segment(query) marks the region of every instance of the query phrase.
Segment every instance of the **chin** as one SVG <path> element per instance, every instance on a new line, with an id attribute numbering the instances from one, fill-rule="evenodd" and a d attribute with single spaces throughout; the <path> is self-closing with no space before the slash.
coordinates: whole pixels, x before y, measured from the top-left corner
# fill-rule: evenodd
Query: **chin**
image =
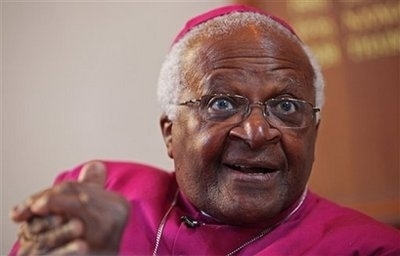
<path id="1" fill-rule="evenodd" d="M 262 226 L 267 225 L 283 212 L 285 209 L 284 201 L 280 200 L 278 195 L 270 200 L 263 198 L 256 198 L 252 197 L 248 198 L 242 196 L 230 198 L 222 197 L 224 199 L 214 200 L 214 203 L 208 204 L 208 209 L 205 211 L 217 219 L 227 224 L 238 226 Z"/>

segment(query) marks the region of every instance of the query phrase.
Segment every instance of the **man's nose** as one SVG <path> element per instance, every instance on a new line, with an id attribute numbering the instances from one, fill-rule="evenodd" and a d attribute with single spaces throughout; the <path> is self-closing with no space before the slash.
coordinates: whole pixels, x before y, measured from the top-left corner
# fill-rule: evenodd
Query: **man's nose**
<path id="1" fill-rule="evenodd" d="M 248 144 L 250 148 L 254 149 L 262 147 L 268 144 L 275 143 L 280 140 L 281 132 L 276 127 L 272 127 L 268 122 L 265 117 L 263 111 L 263 107 L 258 105 L 254 104 L 251 108 L 249 113 L 242 122 L 235 127 L 230 130 L 230 136 L 236 138 L 244 140 Z"/>

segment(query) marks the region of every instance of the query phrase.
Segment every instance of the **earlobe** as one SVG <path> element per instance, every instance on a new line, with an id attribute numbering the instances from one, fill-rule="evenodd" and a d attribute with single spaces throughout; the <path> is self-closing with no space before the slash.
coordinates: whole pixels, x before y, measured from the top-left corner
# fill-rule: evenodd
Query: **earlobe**
<path id="1" fill-rule="evenodd" d="M 172 130 L 173 122 L 164 114 L 163 114 L 160 119 L 160 125 L 164 142 L 167 148 L 167 153 L 170 158 L 173 158 L 173 154 L 172 135 Z"/>

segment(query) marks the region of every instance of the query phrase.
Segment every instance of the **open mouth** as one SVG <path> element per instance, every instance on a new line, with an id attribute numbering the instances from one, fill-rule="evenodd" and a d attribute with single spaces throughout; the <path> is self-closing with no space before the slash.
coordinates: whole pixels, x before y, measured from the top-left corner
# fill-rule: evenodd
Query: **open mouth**
<path id="1" fill-rule="evenodd" d="M 236 171 L 248 174 L 266 174 L 273 173 L 279 170 L 276 169 L 262 167 L 252 166 L 248 166 L 236 164 L 231 164 L 233 165 L 227 164 L 226 166 Z"/>

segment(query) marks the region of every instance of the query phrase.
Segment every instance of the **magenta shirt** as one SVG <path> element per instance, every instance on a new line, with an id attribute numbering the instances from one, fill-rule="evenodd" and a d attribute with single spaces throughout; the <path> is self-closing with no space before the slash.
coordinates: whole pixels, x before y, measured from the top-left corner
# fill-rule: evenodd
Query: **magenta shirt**
<path id="1" fill-rule="evenodd" d="M 128 199 L 131 205 L 131 214 L 120 245 L 120 255 L 151 255 L 156 245 L 157 232 L 164 216 L 169 211 L 160 238 L 157 255 L 226 255 L 260 234 L 263 228 L 242 228 L 223 224 L 203 214 L 190 203 L 178 189 L 173 173 L 168 173 L 153 167 L 135 163 L 105 162 L 108 171 L 107 175 L 106 188 L 119 193 Z M 295 214 L 260 238 L 242 248 L 235 255 L 382 255 L 400 255 L 400 232 L 352 209 L 339 206 L 312 193 L 308 192 L 304 202 Z M 80 170 L 80 166 L 71 171 L 65 172 L 57 177 L 56 183 L 66 180 L 77 179 Z M 181 220 L 181 216 L 187 216 L 202 223 L 196 227 L 189 227 Z M 9 255 L 16 255 L 17 243 L 11 251 Z M 176 205 L 170 208 L 176 194 Z"/>

